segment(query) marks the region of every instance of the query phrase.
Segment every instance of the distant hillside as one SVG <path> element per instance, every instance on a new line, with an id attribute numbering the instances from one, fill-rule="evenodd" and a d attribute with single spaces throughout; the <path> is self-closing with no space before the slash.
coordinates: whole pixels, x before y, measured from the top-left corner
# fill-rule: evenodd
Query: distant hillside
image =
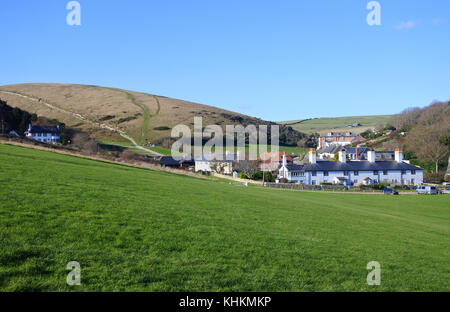
<path id="1" fill-rule="evenodd" d="M 269 125 L 273 123 L 248 116 L 214 107 L 155 95 L 117 89 L 95 86 L 64 84 L 20 84 L 14 85 L 0 86 L 0 98 L 13 107 L 18 107 L 31 113 L 64 122 L 67 126 L 88 132 L 95 139 L 119 142 L 126 140 L 110 129 L 118 130 L 130 136 L 140 144 L 147 144 L 168 145 L 171 129 L 178 124 L 184 124 L 193 127 L 194 116 L 203 116 L 203 126 L 214 124 L 225 127 L 225 125 L 242 124 Z M 282 127 L 281 132 L 289 145 L 294 145 L 305 136 L 288 127 Z"/>
<path id="2" fill-rule="evenodd" d="M 357 116 L 347 117 L 325 118 L 319 118 L 304 120 L 299 120 L 279 122 L 279 124 L 291 126 L 295 130 L 306 133 L 317 133 L 324 134 L 331 131 L 337 132 L 342 131 L 350 131 L 359 134 L 380 124 L 384 125 L 390 121 L 394 115 L 376 115 L 374 116 Z M 361 126 L 357 127 L 348 127 L 349 124 L 361 123 Z"/>

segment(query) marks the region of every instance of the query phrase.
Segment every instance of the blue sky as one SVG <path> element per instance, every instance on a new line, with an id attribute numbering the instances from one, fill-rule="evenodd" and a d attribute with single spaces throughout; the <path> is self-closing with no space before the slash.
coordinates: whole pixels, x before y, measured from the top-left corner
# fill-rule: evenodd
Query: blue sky
<path id="1" fill-rule="evenodd" d="M 424 106 L 435 100 L 450 100 L 450 0 L 425 1 L 421 0 L 381 0 L 381 26 L 369 26 L 366 22 L 368 0 L 313 1 L 193 0 L 109 0 L 81 0 L 81 26 L 67 26 L 66 21 L 68 0 L 2 0 L 0 4 L 0 33 L 2 40 L 0 56 L 0 85 L 31 82 L 50 82 L 73 83 L 107 86 L 157 94 L 215 106 L 273 121 L 316 117 L 385 114 L 395 113 L 412 106 Z"/>

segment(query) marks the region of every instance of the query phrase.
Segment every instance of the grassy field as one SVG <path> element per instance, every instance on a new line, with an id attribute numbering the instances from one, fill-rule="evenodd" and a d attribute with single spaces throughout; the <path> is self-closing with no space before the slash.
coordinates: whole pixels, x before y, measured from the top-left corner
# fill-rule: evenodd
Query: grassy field
<path id="1" fill-rule="evenodd" d="M 291 126 L 296 130 L 306 133 L 316 133 L 325 134 L 331 131 L 339 132 L 346 131 L 350 131 L 358 134 L 365 131 L 365 130 L 374 128 L 377 124 L 385 124 L 389 122 L 394 115 L 376 115 L 374 116 L 358 116 L 348 117 L 326 118 L 320 118 L 309 120 L 301 121 L 292 121 L 280 122 L 280 124 L 292 124 Z M 363 126 L 353 128 L 346 127 L 350 124 L 354 124 L 355 123 L 359 123 Z"/>
<path id="2" fill-rule="evenodd" d="M 240 186 L 84 159 L 7 145 L 0 145 L 0 291 L 360 291 L 450 291 L 450 208 L 450 196 L 395 196 L 296 192 Z M 67 266 L 68 261 L 78 261 L 81 265 L 81 286 L 66 286 Z M 381 286 L 367 286 L 367 263 L 374 260 L 381 264 Z"/>

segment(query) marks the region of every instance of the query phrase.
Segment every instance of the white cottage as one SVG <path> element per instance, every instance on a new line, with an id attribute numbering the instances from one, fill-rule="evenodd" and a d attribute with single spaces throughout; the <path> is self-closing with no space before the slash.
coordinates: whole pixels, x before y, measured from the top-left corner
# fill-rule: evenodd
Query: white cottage
<path id="1" fill-rule="evenodd" d="M 56 143 L 60 142 L 60 127 L 59 125 L 55 127 L 51 126 L 33 126 L 30 124 L 27 131 L 25 132 L 25 136 L 28 138 L 38 141 L 46 143 Z"/>
<path id="2" fill-rule="evenodd" d="M 375 161 L 375 151 L 371 150 L 367 152 L 368 156 L 368 160 L 358 161 L 347 161 L 345 148 L 339 151 L 339 161 L 335 162 L 331 161 L 317 161 L 315 149 L 311 149 L 309 153 L 309 164 L 303 165 L 288 165 L 284 161 L 279 172 L 279 178 L 284 178 L 293 183 L 314 185 L 318 185 L 324 183 L 345 184 L 350 185 L 388 183 L 402 185 L 419 185 L 423 183 L 423 169 L 409 164 L 403 160 L 403 153 L 399 148 L 395 152 L 395 161 Z"/>

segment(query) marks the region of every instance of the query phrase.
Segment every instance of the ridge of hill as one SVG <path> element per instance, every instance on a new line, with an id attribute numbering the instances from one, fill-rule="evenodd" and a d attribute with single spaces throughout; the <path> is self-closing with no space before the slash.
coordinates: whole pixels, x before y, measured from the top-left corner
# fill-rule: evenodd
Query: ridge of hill
<path id="1" fill-rule="evenodd" d="M 245 115 L 210 106 L 156 95 L 105 87 L 87 85 L 65 84 L 33 83 L 0 86 L 0 98 L 10 105 L 47 118 L 59 120 L 68 126 L 88 132 L 92 138 L 119 142 L 125 140 L 119 133 L 126 134 L 142 145 L 155 144 L 161 146 L 163 141 L 170 138 L 171 129 L 176 125 L 183 124 L 193 128 L 194 116 L 202 117 L 204 126 L 213 124 L 222 126 L 240 124 L 245 126 L 249 124 L 262 125 L 269 125 L 274 123 Z M 287 126 L 284 130 L 293 132 Z"/>
<path id="2" fill-rule="evenodd" d="M 378 125 L 385 125 L 396 115 L 373 115 L 371 116 L 351 116 L 345 117 L 323 118 L 314 118 L 302 120 L 297 120 L 277 122 L 282 125 L 290 126 L 295 130 L 300 132 L 325 134 L 329 132 L 339 132 L 350 131 L 359 134 L 370 129 L 374 128 Z M 349 125 L 360 123 L 360 126 L 354 127 L 349 127 Z"/>

